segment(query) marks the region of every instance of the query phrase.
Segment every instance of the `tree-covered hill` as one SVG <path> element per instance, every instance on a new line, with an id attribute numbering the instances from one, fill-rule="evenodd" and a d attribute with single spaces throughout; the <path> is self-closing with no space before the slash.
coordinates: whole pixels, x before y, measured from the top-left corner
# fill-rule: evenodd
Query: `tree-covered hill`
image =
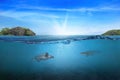
<path id="1" fill-rule="evenodd" d="M 21 36 L 32 36 L 36 35 L 33 31 L 27 28 L 19 27 L 15 27 L 13 28 L 4 28 L 0 31 L 0 35 L 8 35 Z"/>
<path id="2" fill-rule="evenodd" d="M 117 30 L 110 30 L 102 34 L 103 35 L 120 35 L 120 29 L 115 29 Z"/>

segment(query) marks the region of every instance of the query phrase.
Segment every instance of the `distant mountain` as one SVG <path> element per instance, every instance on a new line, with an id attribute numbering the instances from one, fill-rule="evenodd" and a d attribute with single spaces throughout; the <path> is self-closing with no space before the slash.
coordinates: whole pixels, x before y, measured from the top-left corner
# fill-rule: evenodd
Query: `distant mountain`
<path id="1" fill-rule="evenodd" d="M 19 27 L 19 26 L 14 28 L 8 29 L 10 28 L 4 28 L 0 31 L 0 35 L 8 35 L 21 36 L 32 36 L 36 35 L 33 31 L 27 28 Z"/>
<path id="2" fill-rule="evenodd" d="M 120 29 L 115 29 L 117 30 L 110 30 L 102 34 L 103 35 L 120 35 Z"/>

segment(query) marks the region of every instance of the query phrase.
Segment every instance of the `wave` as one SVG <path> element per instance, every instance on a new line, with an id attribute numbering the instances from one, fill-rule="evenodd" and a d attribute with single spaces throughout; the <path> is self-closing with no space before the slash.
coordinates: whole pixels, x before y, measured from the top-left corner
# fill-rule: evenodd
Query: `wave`
<path id="1" fill-rule="evenodd" d="M 120 40 L 120 36 L 105 36 L 97 35 L 94 35 L 90 36 L 0 36 L 0 41 L 15 42 L 20 42 L 28 44 L 32 44 L 45 43 L 58 43 L 69 44 L 74 41 L 89 40 L 99 39 L 104 40 Z"/>

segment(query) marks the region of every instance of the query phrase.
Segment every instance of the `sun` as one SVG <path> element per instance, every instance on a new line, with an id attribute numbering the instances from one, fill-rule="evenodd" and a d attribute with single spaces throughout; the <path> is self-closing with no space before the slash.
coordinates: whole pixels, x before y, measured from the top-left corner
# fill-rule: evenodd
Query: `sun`
<path id="1" fill-rule="evenodd" d="M 74 35 L 72 31 L 70 31 L 63 27 L 56 27 L 56 35 Z"/>
<path id="2" fill-rule="evenodd" d="M 60 21 L 55 20 L 55 22 L 54 26 L 56 34 L 54 35 L 75 35 L 73 34 L 74 32 L 73 31 L 68 29 L 68 15 L 67 13 L 64 19 L 63 23 L 58 22 Z"/>
<path id="3" fill-rule="evenodd" d="M 56 34 L 59 35 L 69 35 L 69 31 L 68 33 L 65 29 L 62 28 L 60 28 L 56 30 Z"/>

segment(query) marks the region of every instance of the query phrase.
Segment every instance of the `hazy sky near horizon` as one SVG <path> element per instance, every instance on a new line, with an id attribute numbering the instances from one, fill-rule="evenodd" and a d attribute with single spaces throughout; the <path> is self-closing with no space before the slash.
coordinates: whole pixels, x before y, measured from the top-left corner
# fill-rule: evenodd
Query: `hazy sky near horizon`
<path id="1" fill-rule="evenodd" d="M 74 35 L 76 34 L 81 35 L 85 35 L 100 34 L 108 30 L 113 29 L 120 29 L 120 0 L 0 0 L 0 29 L 6 27 L 10 27 L 21 26 L 26 27 L 31 29 L 39 35 L 58 35 L 56 34 L 65 35 Z"/>

